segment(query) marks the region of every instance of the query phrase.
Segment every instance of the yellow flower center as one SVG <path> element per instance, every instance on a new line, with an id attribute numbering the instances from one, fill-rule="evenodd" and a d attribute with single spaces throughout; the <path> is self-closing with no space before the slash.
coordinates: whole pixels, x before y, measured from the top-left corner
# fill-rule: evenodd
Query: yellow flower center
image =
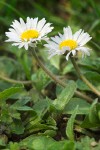
<path id="1" fill-rule="evenodd" d="M 76 41 L 72 40 L 68 39 L 70 40 L 65 40 L 60 43 L 59 45 L 60 49 L 61 49 L 66 46 L 67 47 L 71 48 L 69 49 L 71 50 L 75 49 L 77 46 L 78 45 Z"/>
<path id="2" fill-rule="evenodd" d="M 29 41 L 31 38 L 38 38 L 39 34 L 40 33 L 36 30 L 31 29 L 29 30 L 24 31 L 21 35 L 21 39 L 24 41 L 25 40 Z"/>

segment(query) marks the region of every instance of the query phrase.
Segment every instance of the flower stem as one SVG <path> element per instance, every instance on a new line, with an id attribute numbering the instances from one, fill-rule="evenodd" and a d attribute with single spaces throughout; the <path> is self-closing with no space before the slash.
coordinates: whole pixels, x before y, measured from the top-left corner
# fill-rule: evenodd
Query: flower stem
<path id="1" fill-rule="evenodd" d="M 47 75 L 57 83 L 63 87 L 66 87 L 67 86 L 66 83 L 62 82 L 59 78 L 55 77 L 57 76 L 55 75 L 47 69 L 38 57 L 36 53 L 35 48 L 33 52 L 32 50 L 32 54 L 38 63 L 41 68 L 45 71 Z M 84 94 L 83 94 L 80 92 L 76 90 L 75 93 L 75 95 L 79 97 L 84 99 L 90 103 L 93 102 L 93 99 Z"/>
<path id="2" fill-rule="evenodd" d="M 70 58 L 75 69 L 80 79 L 91 89 L 94 93 L 100 97 L 100 92 L 87 80 L 84 75 L 82 75 L 78 66 L 76 63 L 75 59 L 73 58 L 75 57 L 70 56 Z"/>
<path id="3" fill-rule="evenodd" d="M 22 81 L 11 79 L 2 75 L 0 75 L 0 79 L 1 79 L 10 83 L 17 84 L 21 84 L 28 85 L 32 83 L 32 81 Z"/>

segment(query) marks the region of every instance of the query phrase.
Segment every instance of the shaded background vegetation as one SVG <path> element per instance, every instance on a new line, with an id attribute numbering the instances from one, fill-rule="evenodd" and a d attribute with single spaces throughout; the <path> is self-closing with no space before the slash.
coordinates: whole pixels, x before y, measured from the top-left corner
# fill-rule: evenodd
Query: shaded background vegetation
<path id="1" fill-rule="evenodd" d="M 42 141 L 48 142 L 48 146 L 51 142 L 53 146 L 50 147 L 46 150 L 53 150 L 53 148 L 61 150 L 66 150 L 66 144 L 68 149 L 69 150 L 74 150 L 73 141 L 64 141 L 61 143 L 62 140 L 71 139 L 65 132 L 67 122 L 70 114 L 73 114 L 74 107 L 79 104 L 80 109 L 78 113 L 79 117 L 76 119 L 79 121 L 83 121 L 86 115 L 95 107 L 99 115 L 99 124 L 97 120 L 91 123 L 86 124 L 84 121 L 83 125 L 83 129 L 78 123 L 78 127 L 76 120 L 76 125 L 74 129 L 75 141 L 77 142 L 76 146 L 78 150 L 82 150 L 83 147 L 86 150 L 94 149 L 99 150 L 99 144 L 100 135 L 99 137 L 100 131 L 99 129 L 100 125 L 100 104 L 97 105 L 98 102 L 92 105 L 82 100 L 75 97 L 71 99 L 72 103 L 69 103 L 64 109 L 62 113 L 55 109 L 59 106 L 52 106 L 51 101 L 57 98 L 59 99 L 63 97 L 66 92 L 59 98 L 59 94 L 62 90 L 62 88 L 54 83 L 39 67 L 36 61 L 32 58 L 31 54 L 23 49 L 18 50 L 18 47 L 12 47 L 11 44 L 3 42 L 6 40 L 5 33 L 14 19 L 19 19 L 20 16 L 25 20 L 27 16 L 32 17 L 39 17 L 39 19 L 46 18 L 47 21 L 52 23 L 55 28 L 54 28 L 53 32 L 48 35 L 52 36 L 62 31 L 62 27 L 71 26 L 74 32 L 82 28 L 91 35 L 93 39 L 88 46 L 92 48 L 91 56 L 82 60 L 80 59 L 77 61 L 82 71 L 89 80 L 95 85 L 98 90 L 100 90 L 100 45 L 100 4 L 99 0 L 87 0 L 83 1 L 79 0 L 0 0 L 0 80 L 0 89 L 1 93 L 0 97 L 2 100 L 0 103 L 1 110 L 0 129 L 0 140 L 1 150 L 7 146 L 7 150 L 27 149 L 42 150 L 46 149 L 42 144 L 41 149 L 35 147 L 36 145 L 40 145 Z M 56 57 L 49 61 L 47 58 L 47 54 L 43 46 L 39 45 L 39 50 L 38 54 L 39 58 L 43 61 L 48 68 L 60 78 L 70 85 L 69 81 L 72 80 L 76 81 L 77 89 L 81 91 L 89 96 L 94 99 L 98 97 L 82 82 L 78 79 L 74 69 L 70 61 L 66 62 L 64 57 Z M 16 81 L 23 81 L 25 80 L 33 83 L 25 84 L 22 88 L 23 82 L 20 84 Z M 30 135 L 34 135 L 35 141 L 31 137 L 27 140 L 25 138 Z M 55 138 L 61 144 L 53 143 Z M 54 138 L 52 139 L 46 139 L 47 135 Z M 42 136 L 38 138 L 35 136 L 40 134 Z M 19 144 L 17 142 L 24 140 L 22 139 L 26 140 Z M 74 90 L 75 87 L 74 82 L 72 85 Z M 9 90 L 2 93 L 2 91 L 7 89 Z M 6 92 L 8 92 L 8 96 L 5 96 Z M 14 81 L 10 81 L 9 79 L 14 79 Z M 33 122 L 29 121 L 33 118 Z M 72 93 L 71 98 L 74 97 Z M 43 103 L 40 101 L 44 99 Z M 92 130 L 93 126 L 96 128 Z M 65 147 L 61 148 L 63 144 Z M 94 118 L 96 117 L 93 112 Z M 30 145 L 33 143 L 33 147 Z M 73 99 L 75 103 L 73 104 Z M 79 143 L 76 141 L 81 141 Z M 78 57 L 80 58 L 80 54 Z"/>

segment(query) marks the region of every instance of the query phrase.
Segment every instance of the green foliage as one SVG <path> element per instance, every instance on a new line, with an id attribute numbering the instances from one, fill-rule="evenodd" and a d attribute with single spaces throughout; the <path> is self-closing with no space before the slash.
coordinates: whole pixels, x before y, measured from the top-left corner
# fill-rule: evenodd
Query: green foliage
<path id="1" fill-rule="evenodd" d="M 82 138 L 80 142 L 78 141 L 76 144 L 75 148 L 78 150 L 99 150 L 100 148 L 100 143 L 98 143 L 93 139 L 95 138 L 90 138 L 86 136 L 87 137 Z"/>
<path id="2" fill-rule="evenodd" d="M 10 142 L 9 145 L 9 149 L 12 150 L 16 150 L 14 149 L 19 150 L 20 148 L 19 144 L 15 142 L 16 143 Z"/>
<path id="3" fill-rule="evenodd" d="M 95 100 L 93 104 L 91 106 L 89 110 L 89 112 L 85 118 L 82 124 L 81 123 L 81 127 L 86 128 L 99 127 L 100 127 L 100 115 L 99 117 L 100 109 L 100 104 L 97 104 L 97 100 Z"/>
<path id="4" fill-rule="evenodd" d="M 62 113 L 67 114 L 72 114 L 75 107 L 76 108 L 78 104 L 79 107 L 77 111 L 77 114 L 88 114 L 89 110 L 91 105 L 87 102 L 82 99 L 78 98 L 72 98 L 65 107 L 64 110 L 64 112 Z"/>
<path id="5" fill-rule="evenodd" d="M 34 137 L 30 136 L 32 137 L 28 138 L 20 143 L 23 145 L 27 145 L 27 147 L 31 150 L 45 150 L 43 149 L 48 150 L 56 150 L 54 149 L 62 150 L 60 149 L 65 150 L 74 150 L 74 143 L 67 140 L 62 141 L 58 142 L 49 137 L 43 136 L 32 136 Z"/>
<path id="6" fill-rule="evenodd" d="M 77 106 L 76 108 L 73 112 L 67 123 L 66 132 L 67 135 L 69 139 L 73 141 L 74 139 L 73 126 L 77 112 L 78 108 Z"/>
<path id="7" fill-rule="evenodd" d="M 32 75 L 32 80 L 36 86 L 37 89 L 40 90 L 41 90 L 47 86 L 50 80 L 50 79 L 43 70 L 39 69 L 41 70 L 39 70 L 35 73 Z"/>
<path id="8" fill-rule="evenodd" d="M 7 89 L 0 93 L 0 96 L 1 102 L 5 100 L 14 94 L 15 94 L 23 89 L 23 87 L 12 87 L 8 89 Z"/>
<path id="9" fill-rule="evenodd" d="M 80 60 L 80 53 L 77 54 L 79 59 L 76 59 L 81 71 L 88 80 L 100 91 L 100 45 L 99 46 L 100 36 L 99 30 L 100 22 L 100 16 L 99 1 L 90 0 L 82 1 L 71 0 L 69 1 L 51 1 L 39 0 L 35 1 L 29 0 L 30 1 L 18 0 L 2 0 L 0 3 L 0 51 L 0 150 L 100 150 L 100 141 L 99 143 L 100 135 L 100 104 L 96 94 L 81 80 L 77 76 L 74 68 L 70 60 L 65 62 L 65 55 L 60 56 L 56 56 L 49 60 L 44 47 L 38 44 L 38 55 L 48 69 L 55 74 L 56 78 L 61 80 L 66 84 L 66 88 L 62 87 L 52 80 L 38 65 L 36 61 L 31 54 L 30 51 L 25 51 L 24 48 L 19 49 L 4 41 L 6 40 L 5 33 L 14 19 L 19 19 L 19 17 L 26 18 L 27 16 L 32 17 L 46 18 L 47 22 L 51 22 L 55 29 L 48 36 L 55 36 L 58 32 L 62 32 L 62 28 L 70 25 L 74 31 L 82 28 L 92 36 L 93 38 L 88 46 L 91 48 L 91 56 Z M 83 98 L 77 96 L 76 91 L 77 90 L 94 100 L 90 103 Z"/>
<path id="10" fill-rule="evenodd" d="M 64 108 L 73 96 L 76 89 L 76 85 L 75 82 L 69 82 L 69 83 L 65 89 L 61 92 L 61 95 L 60 93 L 56 100 L 55 99 L 53 103 L 55 107 L 59 110 L 63 110 Z"/>

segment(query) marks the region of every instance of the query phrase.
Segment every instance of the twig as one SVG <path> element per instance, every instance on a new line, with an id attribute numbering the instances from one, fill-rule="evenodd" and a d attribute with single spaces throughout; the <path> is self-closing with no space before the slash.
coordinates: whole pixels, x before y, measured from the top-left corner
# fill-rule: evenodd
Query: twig
<path id="1" fill-rule="evenodd" d="M 98 95 L 99 98 L 100 96 L 100 92 L 87 80 L 84 75 L 82 75 L 78 66 L 74 58 L 75 57 L 70 56 L 71 61 L 77 73 L 77 74 L 82 81 L 93 91 L 96 95 Z"/>
<path id="2" fill-rule="evenodd" d="M 22 81 L 11 79 L 2 75 L 0 75 L 0 79 L 4 80 L 10 83 L 21 84 L 27 85 L 32 84 L 32 81 Z"/>
<path id="3" fill-rule="evenodd" d="M 32 54 L 35 58 L 41 68 L 47 73 L 49 77 L 55 81 L 57 83 L 63 87 L 66 87 L 67 86 L 66 83 L 62 82 L 61 80 L 56 77 L 56 75 L 55 75 L 47 69 L 38 57 L 34 48 L 34 52 L 32 49 Z M 94 102 L 93 101 L 93 99 L 84 94 L 83 94 L 80 92 L 76 90 L 75 93 L 75 95 L 79 97 L 84 99 L 90 103 Z"/>

